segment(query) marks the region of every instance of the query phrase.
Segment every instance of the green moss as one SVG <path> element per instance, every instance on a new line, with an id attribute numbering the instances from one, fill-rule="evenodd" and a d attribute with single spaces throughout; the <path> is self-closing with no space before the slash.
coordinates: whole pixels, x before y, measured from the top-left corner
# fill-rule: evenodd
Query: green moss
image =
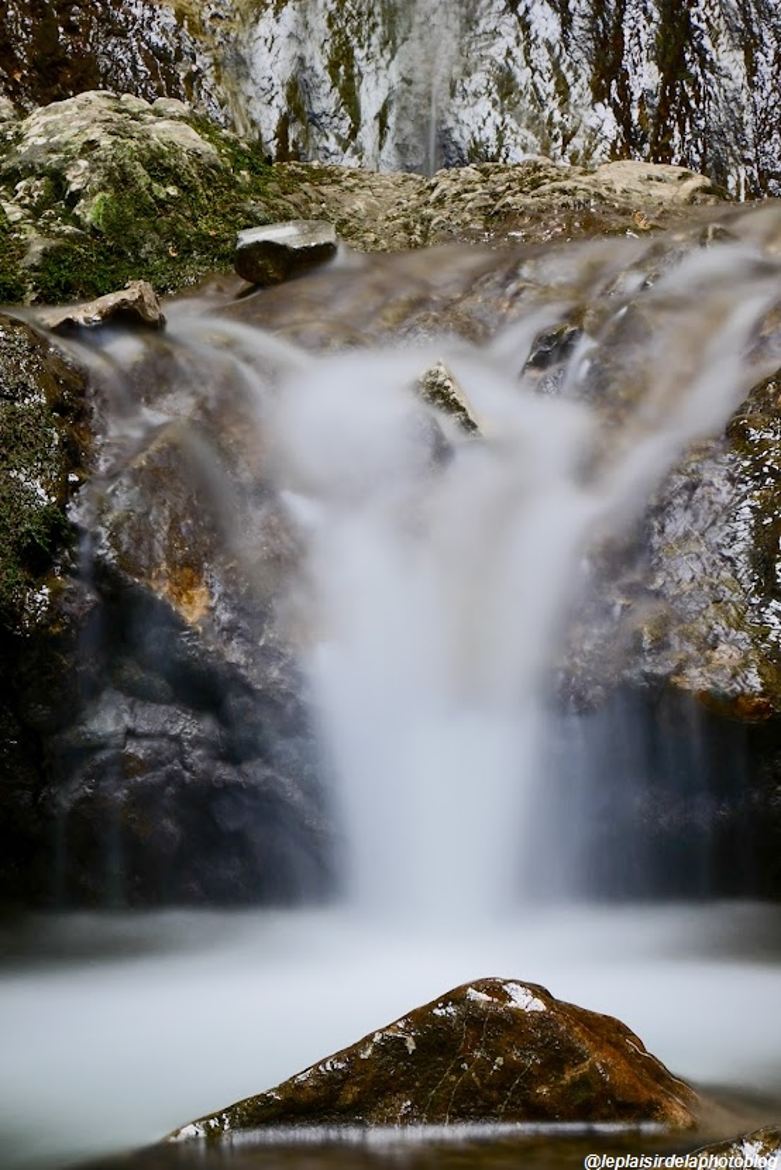
<path id="1" fill-rule="evenodd" d="M 27 294 L 27 285 L 20 262 L 22 250 L 12 231 L 4 212 L 0 208 L 0 303 L 16 303 L 24 300 Z"/>
<path id="2" fill-rule="evenodd" d="M 69 473 L 80 467 L 87 444 L 83 428 L 85 417 L 84 385 L 82 377 L 44 343 L 25 323 L 0 316 L 0 629 L 22 627 L 34 608 L 34 596 L 45 582 L 49 584 L 56 553 L 67 543 L 71 531 L 65 511 L 69 493 Z"/>
<path id="3" fill-rule="evenodd" d="M 329 20 L 330 34 L 329 53 L 327 63 L 327 68 L 332 85 L 339 95 L 343 107 L 349 117 L 352 140 L 355 140 L 360 130 L 361 120 L 361 110 L 358 79 L 354 52 L 349 34 L 342 24 L 338 23 L 333 17 Z"/>
<path id="4" fill-rule="evenodd" d="M 167 150 L 145 151 L 142 157 L 130 150 L 109 168 L 87 214 L 89 232 L 62 238 L 46 250 L 35 270 L 36 300 L 52 302 L 102 295 L 124 285 L 130 279 L 147 279 L 161 292 L 173 291 L 196 281 L 209 272 L 231 267 L 236 231 L 262 221 L 256 206 L 263 199 L 265 179 L 270 170 L 258 154 L 238 143 L 226 147 L 222 136 L 223 164 L 185 170 L 179 156 Z"/>

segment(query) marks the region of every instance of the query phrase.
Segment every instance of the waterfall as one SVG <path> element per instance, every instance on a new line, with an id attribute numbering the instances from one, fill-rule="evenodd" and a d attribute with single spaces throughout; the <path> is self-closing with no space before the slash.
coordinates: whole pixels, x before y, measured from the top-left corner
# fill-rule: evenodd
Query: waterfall
<path id="1" fill-rule="evenodd" d="M 774 217 L 756 212 L 740 238 L 674 255 L 659 268 L 653 243 L 609 239 L 524 259 L 523 297 L 482 345 L 431 331 L 316 355 L 255 325 L 273 303 L 261 293 L 218 311 L 196 300 L 170 306 L 168 333 L 149 342 L 105 335 L 91 364 L 112 371 L 102 475 L 80 504 L 97 528 L 99 557 L 124 561 L 164 603 L 157 618 L 139 610 L 108 650 L 130 658 L 90 700 L 81 735 L 98 746 L 85 774 L 90 790 L 120 750 L 132 777 L 139 751 L 165 729 L 155 683 L 131 681 L 160 668 L 177 728 L 195 685 L 200 722 L 185 724 L 234 796 L 215 795 L 220 819 L 247 826 L 249 850 L 266 828 L 247 791 L 265 808 L 270 777 L 289 776 L 272 807 L 283 867 L 309 872 L 294 886 L 313 889 L 310 827 L 326 801 L 338 838 L 334 849 L 343 896 L 374 914 L 462 920 L 506 912 L 524 898 L 574 895 L 592 869 L 603 821 L 631 806 L 628 787 L 659 783 L 638 723 L 637 752 L 611 757 L 611 740 L 632 722 L 618 703 L 584 730 L 556 693 L 567 666 L 572 620 L 589 625 L 590 592 L 611 587 L 593 572 L 602 550 L 631 533 L 659 484 L 690 445 L 716 433 L 776 359 L 753 340 L 777 293 L 777 263 L 762 249 Z M 356 260 L 281 291 L 284 297 L 328 305 L 355 336 L 360 314 L 415 285 L 425 304 L 419 255 L 386 260 Z M 154 644 L 149 621 L 161 621 L 161 645 L 174 645 L 167 622 L 183 622 L 226 656 L 217 683 L 192 682 L 184 635 L 181 663 Z M 452 251 L 426 254 L 430 297 L 475 280 L 479 253 Z M 206 573 L 193 598 L 176 584 L 195 572 L 177 532 L 198 532 L 177 508 L 198 506 L 208 527 Z M 162 452 L 175 510 L 162 497 L 146 502 L 156 516 L 146 538 L 138 521 L 120 537 Z M 287 549 L 272 604 L 262 548 L 270 506 Z M 666 772 L 687 772 L 693 800 L 707 801 L 705 768 L 683 750 Z M 123 848 L 121 818 L 132 824 L 133 797 L 124 813 L 117 793 L 109 831 L 116 882 Z M 583 303 L 590 305 L 587 325 L 554 357 L 563 322 Z M 652 889 L 657 858 L 640 842 L 635 889 Z M 708 890 L 706 837 L 686 888 Z M 432 396 L 425 386 L 444 373 L 454 399 Z M 118 370 L 129 353 L 136 366 L 123 390 Z M 550 745 L 567 745 L 577 759 L 556 759 Z M 129 695 L 115 689 L 122 672 L 132 672 Z M 302 727 L 312 727 L 316 745 L 307 748 Z M 138 400 L 139 377 L 154 397 Z M 281 667 L 294 655 L 301 676 Z M 378 300 L 360 306 L 363 286 Z M 214 736 L 215 702 L 223 740 Z"/>

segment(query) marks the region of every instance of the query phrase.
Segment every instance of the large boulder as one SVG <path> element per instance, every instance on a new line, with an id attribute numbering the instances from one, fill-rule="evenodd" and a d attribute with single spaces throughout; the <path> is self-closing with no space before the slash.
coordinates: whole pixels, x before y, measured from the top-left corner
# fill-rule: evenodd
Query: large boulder
<path id="1" fill-rule="evenodd" d="M 511 980 L 485 979 L 458 988 L 338 1052 L 273 1089 L 183 1127 L 172 1135 L 173 1140 L 201 1137 L 218 1140 L 224 1134 L 267 1127 L 360 1125 L 443 1125 L 470 1122 L 653 1122 L 675 1130 L 694 1126 L 699 1104 L 696 1094 L 647 1052 L 639 1038 L 617 1020 L 557 1000 L 543 987 Z"/>

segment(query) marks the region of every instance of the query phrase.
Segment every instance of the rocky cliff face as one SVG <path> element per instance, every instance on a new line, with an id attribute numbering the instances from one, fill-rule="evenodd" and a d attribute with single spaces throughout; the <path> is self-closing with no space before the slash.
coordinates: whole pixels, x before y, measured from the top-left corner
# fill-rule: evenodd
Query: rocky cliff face
<path id="1" fill-rule="evenodd" d="M 209 5 L 141 0 L 85 6 L 10 0 L 6 25 L 10 35 L 0 53 L 2 92 L 18 103 L 38 103 L 99 86 L 126 90 L 146 98 L 166 95 L 195 100 L 205 111 L 246 133 L 256 133 L 274 157 L 424 171 L 468 161 L 513 162 L 535 153 L 579 164 L 628 157 L 684 165 L 705 173 L 736 194 L 781 191 L 781 115 L 776 82 L 781 51 L 781 18 L 775 0 L 744 0 L 715 5 L 706 0 L 680 5 L 661 0 L 472 0 L 455 6 L 446 0 L 396 0 L 378 5 L 359 0 L 217 0 Z"/>

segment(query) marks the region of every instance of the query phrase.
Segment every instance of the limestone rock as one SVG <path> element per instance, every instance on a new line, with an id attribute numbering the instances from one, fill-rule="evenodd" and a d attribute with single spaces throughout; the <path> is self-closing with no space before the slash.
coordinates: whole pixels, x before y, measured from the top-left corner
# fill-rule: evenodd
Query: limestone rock
<path id="1" fill-rule="evenodd" d="M 60 309 L 44 310 L 37 315 L 40 323 L 54 332 L 67 332 L 74 329 L 91 328 L 114 322 L 130 322 L 157 329 L 164 327 L 165 319 L 158 297 L 150 284 L 144 281 L 133 281 L 126 288 L 91 301 Z"/>
<path id="2" fill-rule="evenodd" d="M 238 236 L 234 265 L 238 276 L 252 284 L 262 286 L 276 284 L 332 258 L 337 252 L 337 238 L 333 224 L 321 221 L 292 221 L 241 231 Z"/>
<path id="3" fill-rule="evenodd" d="M 696 1094 L 646 1051 L 641 1041 L 619 1021 L 557 1000 L 542 987 L 510 980 L 486 979 L 457 988 L 272 1089 L 175 1131 L 172 1140 L 200 1137 L 215 1139 L 233 1131 L 271 1126 L 354 1125 L 436 1125 L 470 1122 L 568 1121 L 577 1122 L 654 1122 L 675 1129 L 694 1126 L 698 1105 Z"/>
<path id="4" fill-rule="evenodd" d="M 537 0 L 533 5 L 484 0 L 473 10 L 442 0 L 416 5 L 395 1 L 374 9 L 370 21 L 363 8 L 336 0 L 279 0 L 271 5 L 229 0 L 206 6 L 187 0 L 136 0 L 127 6 L 100 0 L 63 9 L 53 0 L 8 0 L 4 11 L 9 33 L 0 60 L 0 89 L 25 108 L 96 88 L 126 89 L 148 100 L 164 95 L 190 101 L 215 120 L 261 139 L 265 150 L 280 160 L 305 159 L 378 169 L 428 170 L 469 161 L 516 161 L 544 152 L 559 160 L 596 165 L 618 156 L 675 163 L 708 173 L 735 193 L 779 193 L 781 146 L 775 80 L 780 31 L 775 0 L 745 0 L 735 10 L 697 0 L 682 8 L 657 0 L 607 7 L 592 0 Z"/>

